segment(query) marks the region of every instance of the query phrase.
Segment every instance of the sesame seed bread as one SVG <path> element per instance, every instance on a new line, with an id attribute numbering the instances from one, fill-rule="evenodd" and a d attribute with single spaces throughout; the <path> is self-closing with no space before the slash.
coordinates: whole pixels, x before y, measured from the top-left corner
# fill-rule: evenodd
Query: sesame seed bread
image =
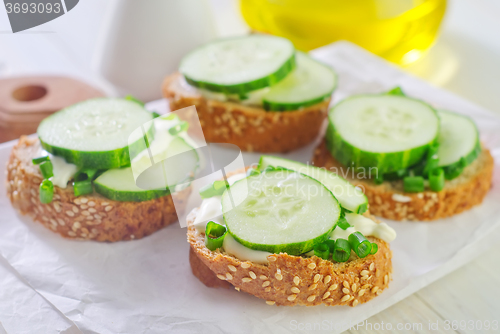
<path id="1" fill-rule="evenodd" d="M 330 99 L 314 105 L 296 111 L 278 112 L 268 112 L 261 108 L 243 105 L 233 102 L 223 102 L 206 99 L 194 90 L 187 87 L 180 73 L 175 73 L 165 79 L 163 85 L 163 95 L 169 100 L 171 111 L 195 105 L 205 138 L 208 142 L 236 144 L 242 151 L 271 152 L 287 152 L 303 146 L 313 141 L 319 133 L 321 126 L 327 115 Z"/>
<path id="2" fill-rule="evenodd" d="M 193 274 L 208 287 L 222 287 L 227 288 L 233 285 L 237 291 L 243 291 L 265 300 L 268 305 L 301 305 L 312 306 L 322 304 L 330 306 L 339 305 L 355 306 L 368 301 L 380 294 L 388 285 L 391 279 L 392 265 L 392 253 L 387 243 L 374 237 L 367 237 L 372 242 L 378 243 L 378 252 L 361 259 L 353 255 L 349 261 L 344 263 L 335 263 L 315 256 L 308 258 L 297 256 L 292 256 L 285 253 L 276 254 L 268 256 L 269 264 L 265 265 L 240 260 L 219 249 L 211 252 L 205 245 L 205 235 L 197 232 L 193 224 L 199 209 L 194 209 L 188 216 L 187 220 L 188 226 L 187 238 L 190 245 L 190 263 Z M 365 214 L 369 218 L 378 222 L 372 215 Z"/>
<path id="3" fill-rule="evenodd" d="M 31 160 L 39 154 L 41 148 L 39 140 L 22 136 L 12 150 L 7 166 L 7 194 L 12 204 L 21 214 L 31 216 L 36 221 L 64 237 L 89 240 L 114 242 L 123 240 L 138 239 L 148 235 L 176 221 L 177 216 L 171 195 L 144 202 L 120 202 L 108 199 L 98 194 L 75 197 L 71 185 L 64 189 L 54 186 L 54 197 L 51 204 L 42 204 L 39 199 L 39 185 L 43 178 L 37 166 L 33 165 Z M 174 195 L 185 203 L 191 191 L 190 187 Z"/>
<path id="4" fill-rule="evenodd" d="M 349 173 L 345 175 L 340 174 L 353 184 L 361 187 L 368 198 L 370 212 L 375 215 L 390 219 L 402 221 L 406 220 L 427 221 L 448 217 L 465 211 L 481 203 L 491 187 L 494 161 L 488 149 L 483 148 L 479 156 L 473 163 L 466 167 L 460 176 L 452 180 L 446 181 L 444 189 L 439 192 L 427 190 L 420 193 L 404 193 L 402 180 L 382 182 L 379 186 L 369 179 L 360 179 Z M 326 145 L 323 141 L 315 150 L 312 163 L 317 166 L 332 170 L 345 170 L 344 166 L 335 159 L 328 150 Z"/>

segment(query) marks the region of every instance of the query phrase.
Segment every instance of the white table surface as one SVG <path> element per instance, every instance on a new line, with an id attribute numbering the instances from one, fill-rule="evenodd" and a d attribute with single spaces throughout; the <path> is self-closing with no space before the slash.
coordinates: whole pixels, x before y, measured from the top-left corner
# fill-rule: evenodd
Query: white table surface
<path id="1" fill-rule="evenodd" d="M 499 80 L 500 76 L 500 2 L 496 0 L 449 0 L 449 7 L 440 37 L 426 57 L 406 69 L 412 73 L 436 85 L 444 87 L 493 111 L 500 112 Z M 471 329 L 443 330 L 444 321 L 496 320 L 500 322 L 500 248 L 487 250 L 482 256 L 370 319 L 362 326 L 348 332 L 378 332 L 385 333 L 396 332 L 448 332 L 467 333 L 496 332 L 500 331 Z M 55 73 L 75 76 L 99 86 L 112 94 L 113 89 L 106 84 L 93 69 L 96 51 L 98 47 L 97 40 L 108 3 L 101 0 L 86 0 L 81 2 L 71 12 L 51 22 L 23 33 L 11 34 L 5 10 L 0 9 L 0 77 L 25 74 Z M 220 35 L 240 34 L 246 30 L 239 16 L 234 0 L 211 0 L 216 18 L 217 26 Z M 13 279 L 7 264 L 1 263 L 0 282 L 8 282 Z M 415 326 L 413 331 L 396 330 L 397 323 L 411 327 L 415 324 L 423 324 L 422 330 Z M 429 323 L 440 322 L 440 331 L 429 331 Z M 376 330 L 389 321 L 393 326 L 392 330 Z M 0 292 L 0 298 L 8 298 L 8 292 Z M 0 334 L 4 332 L 0 319 Z"/>

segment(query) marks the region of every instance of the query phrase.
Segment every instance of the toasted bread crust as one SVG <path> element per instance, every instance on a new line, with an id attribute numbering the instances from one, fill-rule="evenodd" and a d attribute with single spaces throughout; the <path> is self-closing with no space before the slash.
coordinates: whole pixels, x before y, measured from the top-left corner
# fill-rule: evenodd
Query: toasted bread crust
<path id="1" fill-rule="evenodd" d="M 71 186 L 64 189 L 54 187 L 54 198 L 51 204 L 42 204 L 39 199 L 39 185 L 43 178 L 38 167 L 33 165 L 31 161 L 38 153 L 40 149 L 39 140 L 22 136 L 12 150 L 7 167 L 7 194 L 13 206 L 22 214 L 28 215 L 48 228 L 64 237 L 109 242 L 142 238 L 176 221 L 177 216 L 171 195 L 144 202 L 120 202 L 108 199 L 98 194 L 75 197 Z M 192 189 L 188 188 L 174 195 L 185 203 Z"/>
<path id="2" fill-rule="evenodd" d="M 367 238 L 378 245 L 378 252 L 363 259 L 356 258 L 344 263 L 335 263 L 316 257 L 305 258 L 298 256 L 293 256 L 283 253 L 269 256 L 269 265 L 264 265 L 240 260 L 219 250 L 211 251 L 205 246 L 204 235 L 197 233 L 193 225 L 198 209 L 194 209 L 188 216 L 188 230 L 187 237 L 190 244 L 190 263 L 194 275 L 208 287 L 227 287 L 233 285 L 237 290 L 246 292 L 264 300 L 269 304 L 284 305 L 301 305 L 312 306 L 322 304 L 330 306 L 339 305 L 355 306 L 368 301 L 380 294 L 388 285 L 391 279 L 392 265 L 392 253 L 387 243 L 379 239 L 372 237 Z M 369 218 L 376 220 L 373 216 L 366 214 Z"/>
<path id="3" fill-rule="evenodd" d="M 421 193 L 404 193 L 402 181 L 384 182 L 378 186 L 369 179 L 358 179 L 352 173 L 340 174 L 353 184 L 362 188 L 368 199 L 370 212 L 375 215 L 390 219 L 402 221 L 406 220 L 423 221 L 429 221 L 452 216 L 467 210 L 481 203 L 491 187 L 494 162 L 488 149 L 484 148 L 478 158 L 470 165 L 466 167 L 461 175 L 454 180 L 446 181 L 444 189 L 438 193 L 428 190 Z M 345 167 L 332 156 L 324 141 L 315 149 L 312 164 L 331 170 L 345 170 Z M 398 199 L 399 195 L 411 199 L 405 203 Z"/>
<path id="4" fill-rule="evenodd" d="M 175 110 L 195 105 L 197 110 L 205 138 L 208 142 L 236 144 L 243 151 L 270 152 L 287 152 L 303 146 L 313 141 L 319 133 L 322 124 L 326 117 L 330 99 L 314 105 L 296 111 L 278 112 L 267 112 L 261 108 L 248 106 L 232 102 L 222 102 L 214 100 L 208 100 L 194 91 L 187 89 L 182 83 L 183 78 L 178 72 L 165 78 L 163 85 L 163 94 L 169 101 L 171 110 Z"/>

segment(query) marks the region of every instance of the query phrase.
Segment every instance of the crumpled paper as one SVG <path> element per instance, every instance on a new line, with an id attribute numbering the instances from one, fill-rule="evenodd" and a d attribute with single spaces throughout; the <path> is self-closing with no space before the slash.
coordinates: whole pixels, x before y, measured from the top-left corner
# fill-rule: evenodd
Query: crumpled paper
<path id="1" fill-rule="evenodd" d="M 469 261 L 489 247 L 498 235 L 500 223 L 500 192 L 499 188 L 500 168 L 500 118 L 493 114 L 448 92 L 443 91 L 409 75 L 382 60 L 347 42 L 340 42 L 314 51 L 313 56 L 333 66 L 339 75 L 339 86 L 334 95 L 335 102 L 355 93 L 381 92 L 399 85 L 410 95 L 430 102 L 437 107 L 451 110 L 471 116 L 478 124 L 484 144 L 491 149 L 496 161 L 493 187 L 482 205 L 455 217 L 430 223 L 414 223 L 388 222 L 398 233 L 397 239 L 392 243 L 394 272 L 390 287 L 369 303 L 354 307 L 279 307 L 266 305 L 264 301 L 233 289 L 208 289 L 192 275 L 189 264 L 185 229 L 176 223 L 144 239 L 110 244 L 66 240 L 27 218 L 18 216 L 11 207 L 4 190 L 0 192 L 0 333 L 221 333 L 284 333 L 299 332 L 308 326 L 333 333 L 341 332 L 390 306 Z M 316 143 L 284 156 L 306 162 L 312 155 Z M 13 143 L 0 144 L 0 165 L 3 170 Z M 244 153 L 245 164 L 250 164 L 258 160 L 259 154 Z M 196 189 L 188 205 L 194 207 L 200 203 Z M 164 100 L 149 105 L 154 109 L 164 108 Z M 3 177 L 0 181 L 0 189 L 6 189 Z"/>

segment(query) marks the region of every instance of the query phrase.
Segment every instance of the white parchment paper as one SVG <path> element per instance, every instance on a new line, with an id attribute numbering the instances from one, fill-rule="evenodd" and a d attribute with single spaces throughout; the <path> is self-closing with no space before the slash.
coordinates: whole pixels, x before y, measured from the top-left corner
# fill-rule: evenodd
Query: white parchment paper
<path id="1" fill-rule="evenodd" d="M 380 92 L 400 85 L 409 95 L 427 100 L 436 106 L 468 115 L 474 118 L 481 130 L 481 138 L 496 159 L 494 186 L 482 205 L 455 217 L 430 223 L 407 223 L 387 222 L 398 231 L 398 238 L 392 243 L 394 272 L 391 287 L 371 302 L 355 307 L 284 307 L 268 306 L 261 299 L 230 289 L 208 289 L 191 274 L 188 259 L 188 246 L 184 229 L 175 224 L 144 239 L 110 244 L 65 240 L 42 226 L 17 215 L 6 198 L 4 177 L 0 181 L 0 333 L 132 333 L 291 333 L 300 324 L 320 324 L 320 331 L 340 332 L 397 302 L 433 281 L 459 267 L 485 250 L 498 236 L 500 221 L 500 191 L 498 186 L 500 179 L 500 118 L 456 96 L 429 85 L 404 73 L 386 62 L 346 42 L 341 42 L 315 51 L 314 56 L 334 67 L 339 74 L 339 86 L 334 95 L 336 101 L 355 93 Z M 285 156 L 305 162 L 311 158 L 315 143 Z M 13 143 L 0 144 L 0 169 L 4 169 Z M 243 154 L 247 165 L 258 160 L 258 154 Z M 194 190 L 190 205 L 197 205 L 199 201 Z M 165 103 L 160 101 L 149 106 L 158 109 Z"/>

